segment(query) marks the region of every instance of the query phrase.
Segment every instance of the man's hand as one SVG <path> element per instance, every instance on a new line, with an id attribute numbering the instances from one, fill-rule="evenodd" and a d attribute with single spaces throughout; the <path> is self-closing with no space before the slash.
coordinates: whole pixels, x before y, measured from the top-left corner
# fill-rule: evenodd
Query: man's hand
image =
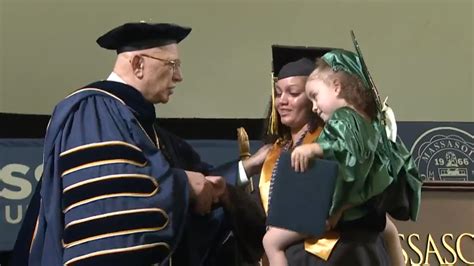
<path id="1" fill-rule="evenodd" d="M 224 195 L 225 195 L 227 187 L 225 179 L 221 176 L 206 176 L 205 179 L 211 183 L 213 188 L 213 203 L 215 203 L 219 202 Z"/>
<path id="2" fill-rule="evenodd" d="M 247 176 L 252 176 L 260 172 L 263 164 L 268 154 L 272 147 L 271 143 L 266 145 L 262 146 L 258 151 L 249 158 L 247 159 L 242 161 L 243 166 L 245 170 Z"/>
<path id="3" fill-rule="evenodd" d="M 190 199 L 194 201 L 195 205 L 194 206 L 194 211 L 199 214 L 204 215 L 210 213 L 211 209 L 211 206 L 213 202 L 214 192 L 213 185 L 205 178 L 203 174 L 197 172 L 189 171 L 185 171 L 188 177 L 188 181 L 190 186 Z"/>

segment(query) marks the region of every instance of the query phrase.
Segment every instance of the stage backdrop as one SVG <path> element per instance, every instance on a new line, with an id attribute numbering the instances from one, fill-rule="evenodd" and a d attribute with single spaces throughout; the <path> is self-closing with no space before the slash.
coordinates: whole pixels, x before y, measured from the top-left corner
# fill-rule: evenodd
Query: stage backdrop
<path id="1" fill-rule="evenodd" d="M 474 144 L 473 136 L 474 123 L 399 122 L 399 135 L 411 151 L 425 181 L 420 217 L 418 222 L 397 222 L 407 262 L 417 264 L 429 263 L 433 265 L 442 264 L 452 264 L 459 265 L 474 263 Z M 20 139 L 2 138 L 0 144 L 0 251 L 11 250 L 31 196 L 42 172 L 42 139 Z M 190 139 L 189 141 L 205 161 L 217 165 L 236 158 L 238 151 L 237 144 L 232 136 L 225 136 L 218 139 Z M 261 145 L 261 141 L 251 141 L 252 151 Z"/>

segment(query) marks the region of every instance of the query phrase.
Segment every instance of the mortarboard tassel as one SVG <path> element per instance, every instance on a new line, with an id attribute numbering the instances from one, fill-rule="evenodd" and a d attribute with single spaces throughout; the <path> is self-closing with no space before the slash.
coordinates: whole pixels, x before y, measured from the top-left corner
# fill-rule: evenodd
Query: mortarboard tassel
<path id="1" fill-rule="evenodd" d="M 274 79 L 274 75 L 272 72 L 271 77 L 272 98 L 271 101 L 271 114 L 269 119 L 270 119 L 267 130 L 267 134 L 273 135 L 277 134 L 278 130 L 278 121 L 277 112 L 275 106 L 275 90 L 274 83 L 275 83 Z"/>

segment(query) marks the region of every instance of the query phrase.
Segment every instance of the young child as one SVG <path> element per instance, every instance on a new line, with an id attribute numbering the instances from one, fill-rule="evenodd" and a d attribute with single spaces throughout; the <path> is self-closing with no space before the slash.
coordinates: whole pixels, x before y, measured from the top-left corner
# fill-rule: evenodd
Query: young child
<path id="1" fill-rule="evenodd" d="M 333 50 L 317 60 L 317 66 L 306 82 L 306 94 L 313 104 L 313 112 L 317 113 L 326 123 L 322 133 L 316 143 L 302 145 L 295 148 L 291 156 L 292 167 L 297 171 L 306 171 L 312 158 L 321 158 L 338 161 L 339 171 L 326 229 L 339 231 L 340 238 L 326 264 L 332 265 L 403 265 L 403 258 L 396 228 L 390 220 L 386 218 L 386 214 L 376 210 L 372 202 L 373 198 L 382 193 L 392 182 L 399 173 L 392 173 L 388 152 L 395 152 L 394 150 L 387 151 L 382 134 L 387 134 L 380 130 L 378 117 L 379 113 L 374 94 L 364 73 L 359 57 L 354 53 L 343 50 Z M 287 246 L 308 236 L 281 228 L 269 227 L 263 242 L 271 266 L 288 265 L 284 252 Z M 390 261 L 385 252 L 382 234 L 383 230 L 389 243 Z M 419 206 L 414 206 L 417 212 Z"/>

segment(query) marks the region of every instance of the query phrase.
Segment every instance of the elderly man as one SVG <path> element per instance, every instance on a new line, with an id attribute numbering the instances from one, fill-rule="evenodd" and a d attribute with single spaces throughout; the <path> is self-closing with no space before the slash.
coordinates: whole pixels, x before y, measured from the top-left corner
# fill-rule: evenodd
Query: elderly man
<path id="1" fill-rule="evenodd" d="M 191 29 L 172 24 L 127 23 L 112 30 L 100 37 L 97 42 L 101 47 L 117 51 L 118 56 L 113 71 L 106 81 L 92 83 L 72 93 L 56 106 L 47 131 L 44 148 L 44 171 L 40 186 L 41 191 L 32 202 L 27 215 L 30 221 L 25 221 L 15 248 L 14 255 L 30 265 L 147 265 L 158 263 L 167 263 L 177 265 L 207 265 L 223 263 L 219 255 L 226 254 L 221 248 L 232 230 L 241 234 L 249 228 L 254 231 L 253 237 L 261 237 L 261 228 L 252 228 L 252 222 L 260 218 L 258 206 L 231 186 L 246 182 L 236 175 L 237 164 L 230 164 L 215 170 L 201 161 L 186 143 L 165 131 L 156 129 L 154 104 L 168 102 L 175 86 L 183 80 L 177 44 L 190 33 Z M 265 156 L 264 151 L 239 167 L 250 174 L 258 171 Z M 181 150 L 171 152 L 160 149 L 161 138 L 168 142 L 166 146 L 180 144 Z M 32 231 L 27 229 L 32 220 L 36 222 Z M 256 247 L 256 253 L 250 257 L 257 258 L 261 247 Z M 248 236 L 244 235 L 236 238 L 243 243 Z M 226 209 L 212 205 L 219 201 Z M 30 250 L 28 255 L 23 256 L 26 247 Z M 226 181 L 221 177 L 221 173 L 226 175 Z M 220 176 L 206 176 L 215 173 Z"/>

